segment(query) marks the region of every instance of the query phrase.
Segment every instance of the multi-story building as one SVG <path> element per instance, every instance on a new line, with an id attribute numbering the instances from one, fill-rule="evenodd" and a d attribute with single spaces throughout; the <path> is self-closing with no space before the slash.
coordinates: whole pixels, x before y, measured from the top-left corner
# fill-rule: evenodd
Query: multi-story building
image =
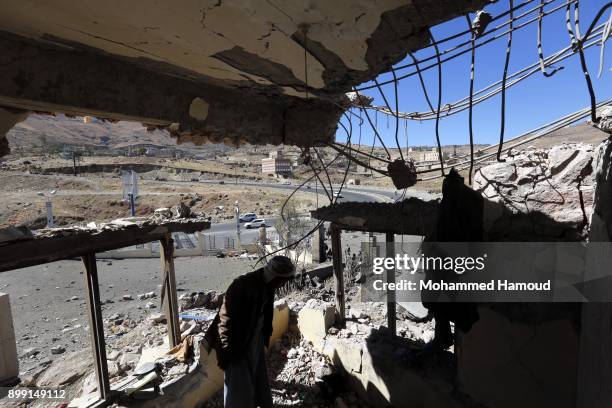
<path id="1" fill-rule="evenodd" d="M 283 157 L 281 153 L 274 151 L 276 152 L 270 153 L 270 157 L 262 159 L 262 174 L 266 175 L 288 177 L 292 176 L 292 171 L 291 160 L 287 158 Z"/>

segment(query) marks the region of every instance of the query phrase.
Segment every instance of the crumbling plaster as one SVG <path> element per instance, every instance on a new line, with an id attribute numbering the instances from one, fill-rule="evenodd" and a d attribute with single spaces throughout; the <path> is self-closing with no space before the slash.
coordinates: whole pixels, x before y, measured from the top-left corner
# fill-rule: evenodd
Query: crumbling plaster
<path id="1" fill-rule="evenodd" d="M 490 0 L 359 0 L 348 2 L 277 0 L 188 0 L 180 4 L 167 0 L 152 3 L 141 0 L 127 2 L 84 0 L 79 2 L 30 0 L 16 2 L 0 0 L 0 46 L 4 51 L 0 58 L 0 106 L 44 112 L 60 112 L 142 122 L 152 127 L 166 127 L 181 142 L 208 142 L 311 145 L 317 141 L 332 141 L 345 99 L 344 94 L 354 86 L 374 78 L 404 58 L 409 53 L 428 44 L 428 27 L 485 6 Z"/>
<path id="2" fill-rule="evenodd" d="M 180 7 L 170 0 L 159 1 L 153 4 L 143 1 L 107 1 L 85 0 L 78 2 L 63 0 L 51 2 L 36 0 L 17 2 L 2 0 L 0 4 L 3 12 L 0 16 L 0 26 L 4 30 L 33 38 L 82 44 L 108 53 L 131 58 L 142 58 L 166 62 L 193 72 L 222 80 L 241 81 L 249 79 L 262 84 L 271 84 L 264 74 L 247 73 L 215 57 L 216 54 L 228 51 L 236 47 L 261 58 L 287 67 L 296 79 L 306 84 L 304 47 L 292 38 L 293 34 L 306 32 L 306 38 L 321 45 L 324 49 L 338 56 L 342 64 L 351 70 L 368 71 L 372 66 L 367 60 L 369 48 L 368 41 L 380 26 L 383 14 L 394 10 L 405 15 L 402 27 L 386 27 L 400 31 L 400 41 L 436 20 L 447 18 L 439 8 L 426 6 L 423 1 L 388 0 L 374 1 L 329 2 L 325 0 L 257 1 L 238 0 L 230 1 L 183 1 Z M 309 53 L 307 64 L 309 86 L 318 89 L 325 87 L 323 74 L 326 67 L 318 61 L 318 56 Z M 471 9 L 483 2 L 462 2 L 453 9 L 465 8 L 470 3 Z M 384 49 L 387 44 L 371 44 Z M 419 38 L 421 47 L 427 39 Z M 435 13 L 426 13 L 433 8 Z"/>

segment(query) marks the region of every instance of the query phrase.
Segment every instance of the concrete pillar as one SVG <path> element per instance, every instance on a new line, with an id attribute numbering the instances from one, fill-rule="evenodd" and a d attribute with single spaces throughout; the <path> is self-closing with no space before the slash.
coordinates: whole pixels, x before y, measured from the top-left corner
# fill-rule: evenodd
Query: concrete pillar
<path id="1" fill-rule="evenodd" d="M 0 387 L 4 384 L 8 385 L 14 382 L 19 373 L 19 368 L 17 354 L 16 342 L 13 322 L 9 299 L 9 295 L 4 293 L 0 293 Z"/>
<path id="2" fill-rule="evenodd" d="M 327 260 L 324 246 L 325 242 L 325 229 L 324 224 L 321 224 L 317 231 L 312 235 L 311 252 L 312 250 L 312 261 L 318 263 L 324 262 Z"/>

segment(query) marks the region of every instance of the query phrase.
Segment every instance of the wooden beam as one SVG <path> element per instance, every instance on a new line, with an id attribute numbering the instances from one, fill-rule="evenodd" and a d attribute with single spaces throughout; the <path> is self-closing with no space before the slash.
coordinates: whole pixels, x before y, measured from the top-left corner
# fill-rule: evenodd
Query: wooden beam
<path id="1" fill-rule="evenodd" d="M 311 216 L 316 219 L 329 222 L 344 230 L 386 233 L 390 232 L 400 235 L 412 235 L 429 236 L 434 232 L 437 221 L 439 202 L 435 200 L 426 201 L 413 197 L 397 203 L 349 202 L 340 203 L 319 208 L 311 212 Z"/>
<path id="2" fill-rule="evenodd" d="M 345 297 L 344 278 L 342 260 L 341 231 L 338 227 L 333 224 L 330 226 L 332 249 L 333 263 L 335 285 L 336 307 L 337 314 L 340 325 L 344 327 L 345 321 Z"/>
<path id="3" fill-rule="evenodd" d="M 0 272 L 42 264 L 64 259 L 77 258 L 92 252 L 102 252 L 163 239 L 166 234 L 172 232 L 183 232 L 190 233 L 210 228 L 210 222 L 201 220 L 190 222 L 170 222 L 159 224 L 151 223 L 143 225 L 134 225 L 105 230 L 73 229 L 68 228 L 38 235 L 26 240 L 16 241 L 4 245 L 0 242 Z"/>
<path id="4" fill-rule="evenodd" d="M 90 336 L 94 355 L 94 364 L 100 397 L 101 401 L 109 399 L 111 391 L 109 380 L 107 361 L 106 356 L 104 330 L 99 292 L 98 278 L 95 253 L 91 252 L 81 257 L 85 268 L 84 278 L 87 295 L 87 300 Z"/>
<path id="5" fill-rule="evenodd" d="M 394 335 L 396 335 L 396 295 L 395 290 L 387 289 L 387 308 L 388 330 Z M 395 238 L 393 233 L 387 233 L 385 246 L 386 250 L 386 258 L 395 258 Z M 395 283 L 395 267 L 387 269 L 386 274 L 386 279 L 387 283 Z"/>
<path id="6" fill-rule="evenodd" d="M 180 325 L 178 315 L 178 301 L 176 288 L 176 284 L 174 260 L 174 243 L 171 234 L 167 234 L 160 242 L 161 247 L 160 256 L 164 272 L 162 300 L 166 316 L 170 349 L 181 343 Z"/>

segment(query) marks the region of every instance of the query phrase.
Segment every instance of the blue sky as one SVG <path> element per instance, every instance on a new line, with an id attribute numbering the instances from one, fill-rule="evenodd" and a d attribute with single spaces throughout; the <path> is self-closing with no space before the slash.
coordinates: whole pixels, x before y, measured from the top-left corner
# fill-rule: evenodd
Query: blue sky
<path id="1" fill-rule="evenodd" d="M 539 72 L 507 90 L 506 97 L 506 140 L 589 105 L 589 97 L 577 54 L 559 63 L 565 68 L 548 79 Z M 475 91 L 501 79 L 505 57 L 507 37 L 505 36 L 476 50 Z M 470 52 L 462 56 L 443 64 L 442 105 L 454 102 L 469 95 L 469 72 Z M 501 96 L 498 95 L 474 107 L 474 138 L 476 143 L 494 144 L 499 140 Z M 537 61 L 537 24 L 533 23 L 514 32 L 511 58 L 508 73 L 511 74 Z M 584 51 L 598 101 L 612 97 L 611 46 L 608 42 L 602 76 L 597 78 L 600 47 L 596 46 Z M 546 57 L 570 44 L 565 22 L 565 7 L 543 19 L 543 52 Z M 427 111 L 428 107 L 416 75 L 400 81 L 398 88 L 400 112 Z M 469 140 L 467 111 L 440 120 L 440 133 L 442 144 L 467 144 Z M 408 145 L 435 145 L 434 121 L 408 121 Z M 598 11 L 608 0 L 581 0 L 580 5 L 580 29 L 583 36 Z M 462 16 L 432 28 L 433 35 L 437 40 L 467 29 L 466 18 Z M 377 118 L 379 132 L 387 145 L 394 146 L 395 119 L 379 113 Z M 437 103 L 437 67 L 424 72 L 425 82 L 434 107 Z M 509 0 L 501 0 L 484 8 L 495 17 L 509 8 Z M 373 133 L 366 121 L 362 128 L 362 144 L 372 144 Z M 363 92 L 375 98 L 374 105 L 385 105 L 379 91 L 375 88 Z M 392 84 L 382 87 L 394 109 L 394 92 Z M 441 51 L 467 39 L 467 35 L 440 45 Z M 431 47 L 414 54 L 420 59 L 433 55 L 434 51 Z M 358 120 L 353 120 L 353 143 L 358 141 Z M 404 124 L 403 119 L 400 123 L 400 145 L 405 147 Z M 336 139 L 341 142 L 346 140 L 346 133 L 340 127 Z M 538 5 L 538 0 L 516 12 L 520 14 Z M 545 10 L 564 4 L 564 0 L 558 0 L 546 6 Z M 385 73 L 378 77 L 379 82 L 392 79 L 391 74 Z M 609 9 L 601 18 L 600 23 L 605 23 L 611 14 Z M 490 24 L 489 29 L 505 21 L 505 17 Z M 411 68 L 396 71 L 398 75 L 409 72 Z M 525 21 L 537 15 L 531 14 L 515 24 Z M 395 66 L 412 62 L 409 57 Z M 515 0 L 515 6 L 527 0 Z M 373 121 L 375 113 L 369 112 Z"/>

